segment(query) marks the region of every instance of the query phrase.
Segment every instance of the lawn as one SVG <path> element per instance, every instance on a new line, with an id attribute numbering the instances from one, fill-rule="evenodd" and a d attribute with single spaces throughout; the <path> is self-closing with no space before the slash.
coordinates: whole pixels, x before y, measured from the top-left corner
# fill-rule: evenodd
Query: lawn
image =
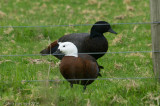
<path id="1" fill-rule="evenodd" d="M 125 23 L 146 22 L 150 22 L 150 5 L 148 0 L 103 0 L 100 1 L 96 0 L 45 0 L 0 0 L 0 26 L 11 26 L 9 27 L 0 27 L 0 105 L 6 105 L 10 106 L 15 105 L 38 105 L 42 106 L 63 105 L 79 106 L 83 105 L 92 106 L 103 105 L 101 106 L 112 105 L 155 105 L 159 105 L 160 97 L 160 85 L 154 78 L 152 59 L 152 53 L 109 53 L 98 60 L 98 63 L 105 67 L 101 72 L 102 76 L 92 84 L 88 86 L 85 92 L 82 92 L 83 87 L 79 85 L 76 85 L 71 89 L 68 82 L 64 80 L 59 71 L 59 60 L 52 56 L 42 56 L 37 54 L 55 40 L 66 34 L 73 33 L 83 33 L 81 32 L 89 33 L 92 26 L 91 25 L 83 26 L 68 26 L 46 27 L 13 27 L 16 26 L 39 26 L 58 25 L 93 24 L 97 21 L 102 20 L 112 23 Z M 115 24 L 111 27 L 119 34 L 115 35 L 110 33 L 105 33 L 105 36 L 108 40 L 109 44 L 109 48 L 108 52 L 142 51 L 152 51 L 151 32 L 151 24 Z M 49 83 L 47 80 L 55 80 Z M 7 56 L 9 55 L 15 55 L 13 56 Z M 36 55 L 29 55 L 34 54 Z"/>

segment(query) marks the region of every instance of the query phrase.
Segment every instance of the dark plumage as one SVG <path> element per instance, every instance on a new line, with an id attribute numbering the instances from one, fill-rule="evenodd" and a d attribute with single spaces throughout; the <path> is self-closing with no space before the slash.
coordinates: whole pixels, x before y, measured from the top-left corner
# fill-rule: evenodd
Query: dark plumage
<path id="1" fill-rule="evenodd" d="M 108 42 L 106 38 L 104 37 L 103 33 L 107 32 L 111 32 L 112 33 L 117 34 L 116 32 L 112 30 L 111 26 L 107 22 L 103 21 L 99 21 L 97 22 L 93 25 L 91 29 L 90 34 L 86 33 L 75 33 L 66 35 L 62 37 L 56 41 L 55 41 L 52 43 L 45 49 L 40 52 L 42 55 L 45 54 L 52 54 L 57 50 L 58 46 L 58 42 L 64 42 L 68 41 L 74 43 L 78 49 L 79 53 L 83 53 L 98 52 L 107 52 L 108 48 Z M 92 56 L 96 59 L 97 59 L 103 56 L 104 54 L 104 53 L 102 54 L 89 54 Z M 62 56 L 56 56 L 58 55 L 54 56 L 58 58 L 58 59 L 62 59 L 64 57 Z"/>
<path id="2" fill-rule="evenodd" d="M 84 85 L 84 90 L 85 90 L 87 85 L 91 84 L 94 80 L 95 79 L 99 76 L 101 76 L 99 72 L 100 72 L 100 68 L 104 68 L 100 66 L 99 67 L 95 59 L 91 56 L 86 54 L 80 55 L 78 57 L 78 51 L 76 47 L 73 43 L 69 42 L 63 42 L 62 44 L 61 42 L 56 53 L 58 52 L 62 52 L 65 56 L 62 59 L 60 65 L 60 71 L 63 76 L 66 80 L 70 82 L 71 87 L 73 87 L 73 84 L 79 84 Z M 91 79 L 93 80 L 88 80 Z"/>

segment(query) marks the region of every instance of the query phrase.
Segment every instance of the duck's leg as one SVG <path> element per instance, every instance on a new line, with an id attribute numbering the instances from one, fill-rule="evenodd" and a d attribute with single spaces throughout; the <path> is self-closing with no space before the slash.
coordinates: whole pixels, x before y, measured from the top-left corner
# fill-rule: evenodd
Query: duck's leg
<path id="1" fill-rule="evenodd" d="M 86 90 L 86 85 L 84 85 L 83 92 Z"/>
<path id="2" fill-rule="evenodd" d="M 70 84 L 71 88 L 73 88 L 73 84 L 71 82 Z"/>

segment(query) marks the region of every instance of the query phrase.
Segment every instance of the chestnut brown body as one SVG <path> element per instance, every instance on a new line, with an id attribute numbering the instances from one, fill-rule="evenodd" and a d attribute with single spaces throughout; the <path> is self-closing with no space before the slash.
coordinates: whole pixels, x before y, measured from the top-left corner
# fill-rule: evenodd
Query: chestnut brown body
<path id="1" fill-rule="evenodd" d="M 92 61 L 94 60 L 94 58 L 88 55 L 85 55 L 80 57 L 68 56 L 64 56 L 62 60 L 61 61 L 60 67 L 60 71 L 64 78 L 68 80 L 70 82 L 71 86 L 74 84 L 80 84 L 85 86 L 83 87 L 85 87 L 90 84 L 97 78 L 99 74 L 99 70 L 100 70 L 96 61 Z"/>

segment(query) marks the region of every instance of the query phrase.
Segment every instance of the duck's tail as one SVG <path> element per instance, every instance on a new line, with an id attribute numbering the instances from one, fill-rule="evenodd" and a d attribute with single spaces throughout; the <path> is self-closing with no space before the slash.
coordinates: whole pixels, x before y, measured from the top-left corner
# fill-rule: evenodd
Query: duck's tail
<path id="1" fill-rule="evenodd" d="M 104 69 L 104 67 L 99 65 L 98 66 L 99 71 L 98 76 L 102 77 L 101 73 L 100 72 L 101 69 Z"/>

